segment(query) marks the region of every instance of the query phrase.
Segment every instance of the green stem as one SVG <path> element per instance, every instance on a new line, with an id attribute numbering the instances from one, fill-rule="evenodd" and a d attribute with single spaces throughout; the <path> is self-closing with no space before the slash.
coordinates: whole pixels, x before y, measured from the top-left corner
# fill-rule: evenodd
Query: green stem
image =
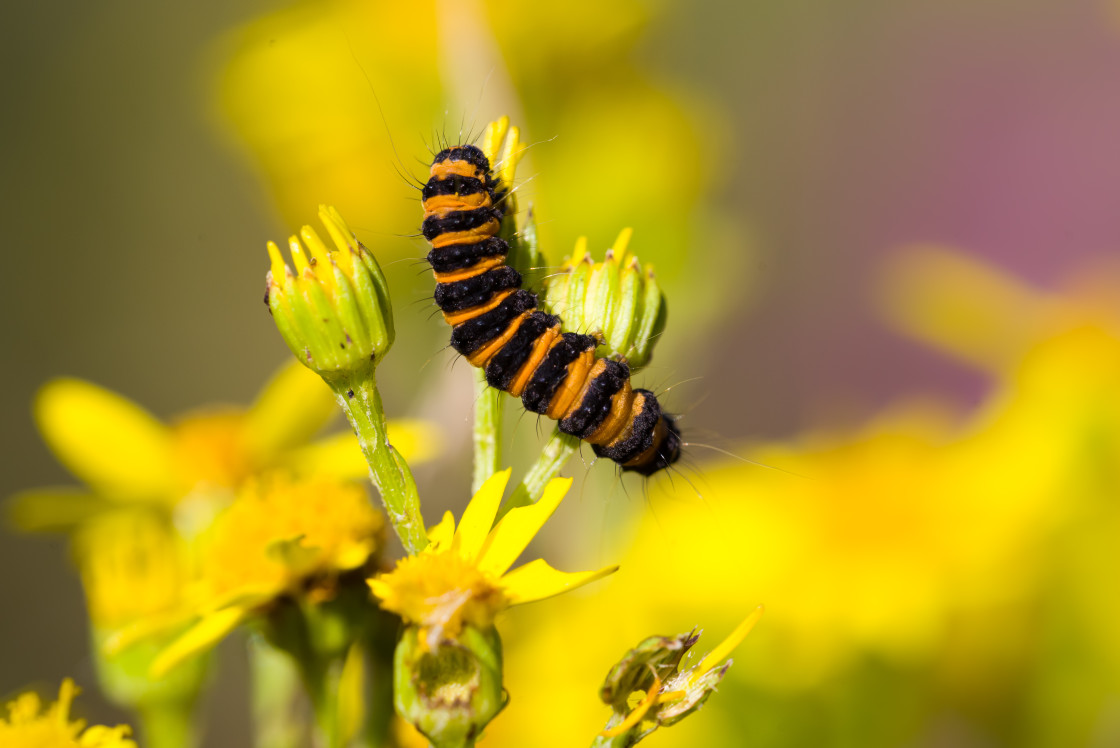
<path id="1" fill-rule="evenodd" d="M 548 482 L 557 476 L 568 460 L 579 448 L 580 440 L 572 436 L 555 429 L 541 455 L 527 473 L 522 481 L 514 490 L 510 497 L 498 513 L 499 520 L 512 509 L 530 505 L 539 501 Z"/>
<path id="2" fill-rule="evenodd" d="M 193 718 L 193 699 L 186 700 L 155 701 L 138 705 L 137 710 L 139 723 L 144 737 L 143 745 L 152 748 L 192 748 L 198 744 L 196 731 Z"/>
<path id="3" fill-rule="evenodd" d="M 290 656 L 271 646 L 258 636 L 250 636 L 249 648 L 252 694 L 252 703 L 255 743 L 259 748 L 296 748 L 306 744 L 305 728 L 295 709 L 302 691 L 299 676 L 299 672 Z"/>
<path id="4" fill-rule="evenodd" d="M 379 490 L 387 513 L 404 547 L 409 554 L 415 555 L 428 544 L 415 481 L 406 463 L 389 442 L 382 403 L 372 374 L 362 375 L 358 374 L 330 384 L 340 404 L 356 433 L 363 453 L 370 468 L 372 480 Z"/>
<path id="5" fill-rule="evenodd" d="M 595 737 L 591 744 L 590 748 L 628 748 L 638 743 L 642 736 L 637 725 L 619 734 L 611 737 L 600 734 Z M 614 712 L 604 727 L 604 731 L 609 730 L 620 724 L 626 719 L 626 715 Z"/>
<path id="6" fill-rule="evenodd" d="M 475 413 L 473 437 L 474 459 L 474 469 L 472 483 L 472 494 L 477 492 L 485 481 L 501 468 L 501 426 L 503 407 L 503 392 L 488 385 L 484 370 L 480 368 L 475 370 Z"/>
<path id="7" fill-rule="evenodd" d="M 316 739 L 314 743 L 317 748 L 341 748 L 343 740 L 341 732 L 339 708 L 339 682 L 342 666 L 341 660 L 336 660 L 319 667 L 304 668 L 304 677 L 315 715 L 316 727 Z"/>

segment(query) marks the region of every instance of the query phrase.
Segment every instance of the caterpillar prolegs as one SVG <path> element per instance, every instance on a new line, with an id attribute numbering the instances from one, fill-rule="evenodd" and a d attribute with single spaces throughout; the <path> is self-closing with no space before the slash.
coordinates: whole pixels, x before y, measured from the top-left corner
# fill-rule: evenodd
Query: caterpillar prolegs
<path id="1" fill-rule="evenodd" d="M 561 317 L 538 310 L 537 295 L 521 287 L 521 275 L 505 263 L 510 247 L 499 235 L 505 197 L 482 150 L 472 145 L 457 145 L 438 152 L 433 161 L 429 178 L 422 191 L 424 214 L 422 232 L 433 247 L 428 256 L 436 281 L 435 300 L 452 329 L 451 346 L 475 367 L 483 368 L 489 385 L 521 398 L 526 409 L 558 421 L 559 430 L 592 444 L 595 455 L 616 461 L 623 470 L 650 475 L 677 461 L 681 443 L 678 428 L 651 391 L 632 388 L 627 363 L 596 356 L 597 337 L 561 330 Z"/>

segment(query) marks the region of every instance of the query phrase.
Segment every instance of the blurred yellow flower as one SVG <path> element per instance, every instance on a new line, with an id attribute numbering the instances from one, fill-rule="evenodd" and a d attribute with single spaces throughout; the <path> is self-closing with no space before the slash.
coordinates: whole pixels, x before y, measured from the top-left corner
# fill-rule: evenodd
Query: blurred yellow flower
<path id="1" fill-rule="evenodd" d="M 152 666 L 154 674 L 162 674 L 189 657 L 211 647 L 247 618 L 267 611 L 268 607 L 285 596 L 299 597 L 314 604 L 334 598 L 341 575 L 367 566 L 385 542 L 385 522 L 361 487 L 323 476 L 294 480 L 278 473 L 247 482 L 234 502 L 216 520 L 203 545 L 201 575 L 196 587 L 186 593 L 197 622 L 161 653 Z M 134 639 L 139 631 L 126 638 Z"/>
<path id="2" fill-rule="evenodd" d="M 615 572 L 617 565 L 590 572 L 566 573 L 555 570 L 540 558 L 508 571 L 561 502 L 571 484 L 571 479 L 553 479 L 537 504 L 512 510 L 494 526 L 494 521 L 511 471 L 507 469 L 488 478 L 464 511 L 457 529 L 450 511 L 429 534 L 430 545 L 418 555 L 401 559 L 394 570 L 368 581 L 381 606 L 420 628 L 420 643 L 435 651 L 443 640 L 456 640 L 465 624 L 483 631 L 491 627 L 497 615 L 508 607 L 547 598 L 578 587 Z"/>
<path id="3" fill-rule="evenodd" d="M 559 11 L 536 2 L 398 3 L 346 0 L 325 4 L 288 6 L 225 33 L 215 48 L 216 104 L 231 133 L 259 169 L 281 213 L 294 223 L 308 206 L 329 196 L 372 247 L 373 237 L 415 232 L 415 209 L 401 180 L 415 182 L 427 154 L 417 153 L 424 138 L 432 154 L 448 143 L 469 139 L 497 112 L 509 112 L 539 144 L 526 155 L 533 163 L 521 171 L 543 177 L 517 186 L 521 206 L 536 204 L 543 248 L 569 247 L 581 233 L 597 244 L 614 236 L 620 214 L 644 237 L 642 259 L 656 264 L 663 279 L 677 282 L 681 320 L 724 312 L 719 286 L 745 282 L 748 255 L 728 222 L 719 218 L 710 199 L 716 172 L 734 161 L 725 157 L 732 145 L 718 109 L 650 74 L 633 51 L 664 7 L 635 2 L 605 4 L 582 0 Z M 406 242 L 386 240 L 375 248 L 383 262 L 422 250 Z M 705 261 L 699 264 L 685 247 L 705 246 Z M 689 296 L 687 288 L 705 289 Z M 610 204 L 610 210 L 587 209 Z"/>
<path id="4" fill-rule="evenodd" d="M 257 472 L 281 465 L 303 474 L 312 473 L 359 479 L 369 471 L 352 434 L 344 433 L 311 442 L 312 438 L 339 410 L 331 392 L 316 375 L 294 361 L 277 372 L 248 409 L 211 409 L 187 415 L 166 426 L 138 405 L 120 395 L 79 379 L 57 379 L 43 386 L 36 399 L 35 416 L 43 437 L 60 462 L 91 489 L 87 492 L 70 489 L 35 489 L 16 495 L 10 510 L 17 525 L 26 530 L 67 529 L 106 509 L 137 503 L 176 509 L 179 529 L 189 535 L 206 525 L 212 515 L 211 501 L 227 499 L 240 483 Z M 423 421 L 400 421 L 389 424 L 395 443 L 412 462 L 428 459 L 439 446 L 438 432 Z"/>
<path id="5" fill-rule="evenodd" d="M 107 727 L 98 725 L 87 727 L 84 720 L 71 720 L 69 713 L 73 699 L 80 691 L 68 677 L 63 682 L 60 688 L 58 701 L 48 706 L 45 711 L 38 695 L 31 692 L 21 694 L 7 705 L 8 714 L 7 719 L 0 718 L 0 745 L 12 748 L 137 748 L 137 744 L 128 738 L 131 732 L 128 726 Z"/>

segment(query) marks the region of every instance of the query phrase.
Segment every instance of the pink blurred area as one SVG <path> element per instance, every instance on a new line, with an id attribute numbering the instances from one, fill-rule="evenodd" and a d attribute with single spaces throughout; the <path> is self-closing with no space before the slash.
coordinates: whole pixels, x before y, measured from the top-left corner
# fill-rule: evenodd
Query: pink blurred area
<path id="1" fill-rule="evenodd" d="M 1114 203 L 1120 187 L 1120 99 L 1113 91 L 1120 72 L 1120 42 L 1107 2 L 883 2 L 850 4 L 792 3 L 779 11 L 753 6 L 736 32 L 749 34 L 737 63 L 722 68 L 721 87 L 738 123 L 738 154 L 728 195 L 731 209 L 750 218 L 761 248 L 756 306 L 728 329 L 734 369 L 747 370 L 750 389 L 758 393 L 749 420 L 765 430 L 782 430 L 826 417 L 850 423 L 898 396 L 920 390 L 949 393 L 971 403 L 985 385 L 971 374 L 886 330 L 873 301 L 884 258 L 906 244 L 931 242 L 959 247 L 1042 286 L 1049 286 L 1088 256 L 1115 253 L 1120 245 L 1120 213 Z M 722 406 L 708 404 L 704 416 L 718 419 Z M 734 430 L 736 419 L 724 416 L 722 429 Z"/>

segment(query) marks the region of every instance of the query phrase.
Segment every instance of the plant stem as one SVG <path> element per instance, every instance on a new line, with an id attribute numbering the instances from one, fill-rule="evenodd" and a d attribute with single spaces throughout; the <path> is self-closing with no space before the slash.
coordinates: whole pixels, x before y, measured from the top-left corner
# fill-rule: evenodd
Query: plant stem
<path id="1" fill-rule="evenodd" d="M 556 477 L 568 460 L 579 448 L 580 440 L 575 437 L 561 432 L 555 429 L 541 455 L 527 473 L 522 481 L 514 490 L 510 497 L 500 510 L 497 519 L 504 517 L 510 510 L 536 503 L 541 497 L 548 482 Z"/>
<path id="2" fill-rule="evenodd" d="M 138 705 L 137 711 L 144 738 L 144 745 L 153 748 L 191 748 L 197 745 L 197 735 L 193 720 L 193 699 L 186 700 L 155 701 Z"/>
<path id="3" fill-rule="evenodd" d="M 343 662 L 335 660 L 318 667 L 304 667 L 304 677 L 315 715 L 316 729 L 316 737 L 315 744 L 317 748 L 341 748 L 343 740 L 339 716 L 339 681 Z"/>
<path id="4" fill-rule="evenodd" d="M 478 491 L 486 480 L 501 468 L 501 426 L 503 408 L 502 391 L 489 386 L 483 369 L 475 369 L 475 412 L 473 436 L 474 464 L 472 483 L 472 494 Z"/>
<path id="5" fill-rule="evenodd" d="M 302 691 L 299 676 L 299 672 L 289 655 L 271 646 L 257 635 L 251 635 L 249 651 L 251 672 L 252 704 L 255 744 L 260 748 L 296 748 L 306 744 L 306 733 L 296 709 Z"/>
<path id="6" fill-rule="evenodd" d="M 370 468 L 372 480 L 379 490 L 386 512 L 407 552 L 414 555 L 424 548 L 428 543 L 415 482 L 408 466 L 388 441 L 385 417 L 379 393 L 373 375 L 369 373 L 365 375 L 358 374 L 330 384 L 357 436 L 363 453 Z"/>

